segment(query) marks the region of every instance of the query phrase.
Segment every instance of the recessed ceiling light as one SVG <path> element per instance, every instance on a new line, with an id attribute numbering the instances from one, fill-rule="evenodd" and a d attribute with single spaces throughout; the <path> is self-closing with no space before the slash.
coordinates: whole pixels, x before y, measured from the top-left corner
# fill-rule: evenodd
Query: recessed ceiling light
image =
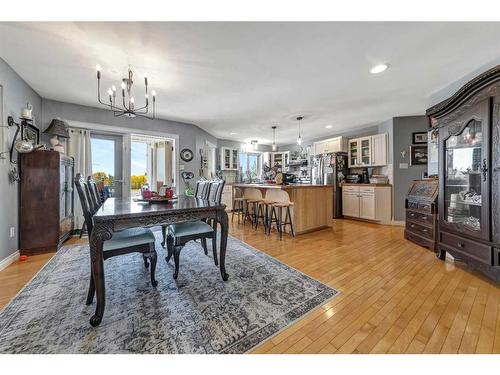
<path id="1" fill-rule="evenodd" d="M 370 69 L 370 73 L 373 74 L 378 74 L 383 72 L 388 69 L 389 65 L 387 64 L 379 64 L 374 66 Z"/>
<path id="2" fill-rule="evenodd" d="M 234 132 L 231 132 L 230 135 L 236 135 L 238 133 Z"/>
<path id="3" fill-rule="evenodd" d="M 326 125 L 325 128 L 329 129 L 333 127 L 332 125 Z"/>

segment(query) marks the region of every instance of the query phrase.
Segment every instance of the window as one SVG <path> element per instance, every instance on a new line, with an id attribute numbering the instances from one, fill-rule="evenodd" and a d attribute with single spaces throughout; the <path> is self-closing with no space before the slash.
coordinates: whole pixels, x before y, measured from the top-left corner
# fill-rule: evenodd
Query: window
<path id="1" fill-rule="evenodd" d="M 243 180 L 248 181 L 256 180 L 260 179 L 261 173 L 261 159 L 262 155 L 259 153 L 255 153 L 239 152 L 239 163 Z"/>

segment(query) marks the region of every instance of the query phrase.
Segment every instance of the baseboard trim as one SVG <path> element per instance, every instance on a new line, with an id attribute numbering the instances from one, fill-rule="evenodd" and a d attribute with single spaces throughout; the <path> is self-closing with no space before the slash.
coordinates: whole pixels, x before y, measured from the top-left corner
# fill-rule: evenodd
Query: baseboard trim
<path id="1" fill-rule="evenodd" d="M 0 271 L 1 271 L 6 268 L 11 264 L 15 262 L 19 259 L 20 253 L 20 251 L 17 251 L 10 255 L 6 258 L 1 261 L 0 262 Z"/>
<path id="2" fill-rule="evenodd" d="M 392 225 L 397 226 L 405 226 L 405 221 L 397 221 L 393 220 L 392 223 Z"/>

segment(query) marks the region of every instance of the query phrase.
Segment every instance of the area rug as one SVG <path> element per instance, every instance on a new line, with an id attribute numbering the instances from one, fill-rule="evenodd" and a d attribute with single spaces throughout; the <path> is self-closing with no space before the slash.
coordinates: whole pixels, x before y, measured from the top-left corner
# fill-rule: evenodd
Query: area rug
<path id="1" fill-rule="evenodd" d="M 159 283 L 157 289 L 150 286 L 149 271 L 145 269 L 141 254 L 132 254 L 105 260 L 106 288 L 106 308 L 102 323 L 96 328 L 90 326 L 89 319 L 95 308 L 95 303 L 89 307 L 85 305 L 90 270 L 88 245 L 64 246 L 0 314 L 0 353 L 245 353 L 280 331 L 315 308 L 337 295 L 337 291 L 232 237 L 228 238 L 226 269 L 230 276 L 227 282 L 222 281 L 218 268 L 214 265 L 212 256 L 205 256 L 199 243 L 191 242 L 182 250 L 179 278 L 173 281 L 173 264 L 165 262 L 165 251 L 159 243 L 159 234 L 157 238 L 158 265 L 156 277 Z"/>

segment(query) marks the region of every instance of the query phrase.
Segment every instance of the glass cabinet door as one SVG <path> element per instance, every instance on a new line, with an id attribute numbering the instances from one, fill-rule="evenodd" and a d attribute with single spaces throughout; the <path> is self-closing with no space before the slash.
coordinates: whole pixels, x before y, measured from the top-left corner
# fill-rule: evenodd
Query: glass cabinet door
<path id="1" fill-rule="evenodd" d="M 349 154 L 350 156 L 349 165 L 354 166 L 358 165 L 357 159 L 358 155 L 358 141 L 356 140 L 352 140 L 354 141 L 349 141 Z"/>
<path id="2" fill-rule="evenodd" d="M 484 208 L 482 206 L 486 192 L 483 187 L 487 179 L 486 171 L 486 157 L 483 147 L 483 135 L 484 131 L 482 123 L 476 120 L 470 120 L 461 133 L 450 137 L 444 141 L 444 166 L 445 170 L 444 187 L 444 222 L 459 230 L 466 230 L 470 233 L 479 236 L 484 232 L 483 213 Z"/>
<path id="3" fill-rule="evenodd" d="M 231 158 L 230 149 L 226 148 L 223 149 L 224 161 L 224 168 L 227 169 L 231 169 Z"/>
<path id="4" fill-rule="evenodd" d="M 231 168 L 234 169 L 238 169 L 238 150 L 236 149 L 234 149 L 231 151 L 232 155 L 232 163 Z"/>
<path id="5" fill-rule="evenodd" d="M 371 144 L 371 138 L 367 137 L 369 138 L 364 138 L 360 140 L 361 146 L 361 165 L 370 165 L 371 163 L 371 147 L 370 142 Z"/>

